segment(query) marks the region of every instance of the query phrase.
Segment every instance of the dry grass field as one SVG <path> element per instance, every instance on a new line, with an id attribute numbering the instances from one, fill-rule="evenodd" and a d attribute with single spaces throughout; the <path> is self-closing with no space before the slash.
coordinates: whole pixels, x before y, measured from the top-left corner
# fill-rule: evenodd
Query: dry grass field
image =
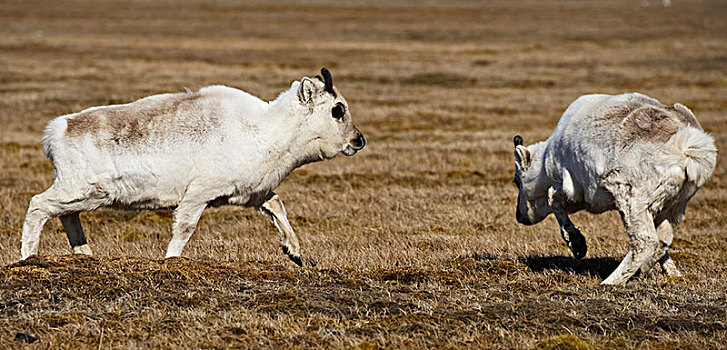
<path id="1" fill-rule="evenodd" d="M 25 348 L 22 333 L 37 338 L 31 348 L 387 348 L 688 349 L 727 348 L 727 174 L 722 156 L 713 177 L 689 204 L 685 223 L 678 228 L 671 253 L 685 277 L 665 280 L 657 267 L 648 276 L 617 288 L 598 285 L 625 255 L 629 244 L 617 213 L 573 215 L 589 242 L 589 254 L 581 261 L 572 260 L 552 217 L 533 227 L 518 226 L 514 218 L 516 190 L 513 186 L 512 136 L 519 132 L 528 144 L 547 138 L 567 105 L 583 93 L 643 92 L 669 104 L 680 102 L 692 108 L 721 151 L 727 148 L 727 3 L 721 0 L 676 0 L 666 9 L 656 0 L 582 1 L 149 1 L 2 1 L 0 10 L 0 348 Z M 177 92 L 219 83 L 237 87 L 269 100 L 303 76 L 315 75 L 323 65 L 330 69 L 369 145 L 354 157 L 307 165 L 295 171 L 278 189 L 306 255 L 318 265 L 299 269 L 279 250 L 276 231 L 267 217 L 250 209 L 223 207 L 206 211 L 182 258 L 161 261 L 172 232 L 170 211 L 131 212 L 104 210 L 81 214 L 95 257 L 72 257 L 58 218 L 47 222 L 41 238 L 40 256 L 18 264 L 21 229 L 29 199 L 53 183 L 52 163 L 43 158 L 39 141 L 46 123 L 53 117 L 92 106 L 128 102 L 154 93 Z"/>

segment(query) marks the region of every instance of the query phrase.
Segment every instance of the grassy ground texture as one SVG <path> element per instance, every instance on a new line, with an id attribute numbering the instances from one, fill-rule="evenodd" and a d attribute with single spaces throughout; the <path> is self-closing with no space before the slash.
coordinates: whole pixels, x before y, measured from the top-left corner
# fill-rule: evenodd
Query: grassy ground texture
<path id="1" fill-rule="evenodd" d="M 698 349 L 727 347 L 727 267 L 727 177 L 721 155 L 714 176 L 689 204 L 685 223 L 678 227 L 671 253 L 685 277 L 665 280 L 656 268 L 646 277 L 617 288 L 599 286 L 629 249 L 618 213 L 572 215 L 589 242 L 589 254 L 581 261 L 572 260 L 553 217 L 534 227 L 519 226 L 514 219 L 516 189 L 512 187 L 512 137 L 519 132 L 528 144 L 548 138 L 566 106 L 583 93 L 643 92 L 668 104 L 680 102 L 692 108 L 721 151 L 727 148 L 727 2 L 714 0 L 674 1 L 671 7 L 640 1 L 463 1 L 441 2 L 395 1 L 258 1 L 103 1 L 2 1 L 0 9 L 0 347 L 25 347 L 22 333 L 35 337 L 34 348 L 381 348 Z M 308 165 L 296 171 L 277 189 L 306 255 L 317 262 L 317 267 L 298 268 L 279 250 L 275 230 L 267 217 L 251 210 L 228 207 L 207 209 L 182 258 L 161 261 L 171 233 L 170 211 L 127 212 L 103 209 L 81 215 L 95 257 L 73 257 L 58 219 L 50 220 L 43 231 L 39 256 L 17 264 L 21 228 L 29 199 L 53 183 L 52 163 L 43 158 L 39 141 L 46 123 L 53 117 L 92 106 L 129 102 L 147 95 L 225 83 L 270 100 L 300 77 L 315 75 L 322 66 L 329 67 L 369 145 L 357 156 Z"/>

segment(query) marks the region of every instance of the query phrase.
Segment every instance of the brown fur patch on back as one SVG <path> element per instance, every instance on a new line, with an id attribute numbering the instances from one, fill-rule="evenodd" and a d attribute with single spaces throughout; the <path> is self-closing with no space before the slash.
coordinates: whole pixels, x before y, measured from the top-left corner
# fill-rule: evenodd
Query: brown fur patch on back
<path id="1" fill-rule="evenodd" d="M 676 113 L 671 113 L 665 109 L 650 106 L 646 106 L 635 110 L 626 117 L 621 124 L 622 138 L 622 146 L 626 147 L 640 141 L 644 141 L 652 143 L 665 143 L 682 127 L 688 125 L 678 117 Z"/>
<path id="2" fill-rule="evenodd" d="M 100 122 L 98 117 L 93 112 L 83 113 L 73 117 L 66 120 L 67 124 L 66 135 L 70 137 L 78 136 L 84 134 L 97 134 L 99 130 L 100 126 Z"/>
<path id="3" fill-rule="evenodd" d="M 167 101 L 164 101 L 162 105 L 148 105 L 144 103 L 136 102 L 134 108 L 112 108 L 108 110 L 105 116 L 105 124 L 110 137 L 110 141 L 120 145 L 127 145 L 136 144 L 143 140 L 147 139 L 156 127 L 158 126 L 154 119 L 164 117 L 174 112 L 174 111 Z"/>
<path id="4" fill-rule="evenodd" d="M 644 98 L 640 96 L 630 96 L 625 103 L 612 105 L 607 108 L 605 112 L 599 114 L 599 118 L 601 121 L 615 124 L 621 124 L 634 110 L 646 106 L 665 107 L 661 104 L 657 104 L 654 100 Z"/>
<path id="5" fill-rule="evenodd" d="M 110 106 L 83 112 L 67 120 L 66 135 L 70 137 L 85 135 L 96 136 L 98 145 L 107 144 L 129 146 L 146 142 L 153 139 L 157 141 L 182 140 L 204 140 L 206 134 L 218 126 L 219 122 L 216 111 L 208 105 L 204 110 L 200 110 L 199 99 L 203 96 L 198 93 L 183 93 L 149 99 L 143 99 L 127 104 Z"/>
<path id="6" fill-rule="evenodd" d="M 615 124 L 619 124 L 636 108 L 639 106 L 631 105 L 615 105 L 613 106 L 609 106 L 604 113 L 598 115 L 599 121 L 612 123 Z"/>

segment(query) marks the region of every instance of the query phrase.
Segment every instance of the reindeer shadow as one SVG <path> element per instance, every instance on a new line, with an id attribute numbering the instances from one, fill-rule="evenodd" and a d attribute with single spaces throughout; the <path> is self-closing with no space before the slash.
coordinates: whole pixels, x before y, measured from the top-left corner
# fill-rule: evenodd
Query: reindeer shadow
<path id="1" fill-rule="evenodd" d="M 616 269 L 620 262 L 615 259 L 606 257 L 596 258 L 588 258 L 577 260 L 568 256 L 530 256 L 518 259 L 518 260 L 527 266 L 532 272 L 539 273 L 549 270 L 560 270 L 571 273 L 596 277 L 603 279 L 607 277 Z"/>

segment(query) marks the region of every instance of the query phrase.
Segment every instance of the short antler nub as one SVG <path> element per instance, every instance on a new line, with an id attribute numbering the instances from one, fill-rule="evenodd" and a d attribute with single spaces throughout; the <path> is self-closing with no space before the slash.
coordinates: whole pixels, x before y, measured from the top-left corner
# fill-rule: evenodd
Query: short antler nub
<path id="1" fill-rule="evenodd" d="M 513 140 L 515 146 L 523 145 L 523 140 L 521 136 L 520 135 L 516 135 Z"/>
<path id="2" fill-rule="evenodd" d="M 321 70 L 321 74 L 322 74 L 325 86 L 325 91 L 330 93 L 334 93 L 333 88 L 333 80 L 330 72 L 327 68 L 323 67 Z"/>

